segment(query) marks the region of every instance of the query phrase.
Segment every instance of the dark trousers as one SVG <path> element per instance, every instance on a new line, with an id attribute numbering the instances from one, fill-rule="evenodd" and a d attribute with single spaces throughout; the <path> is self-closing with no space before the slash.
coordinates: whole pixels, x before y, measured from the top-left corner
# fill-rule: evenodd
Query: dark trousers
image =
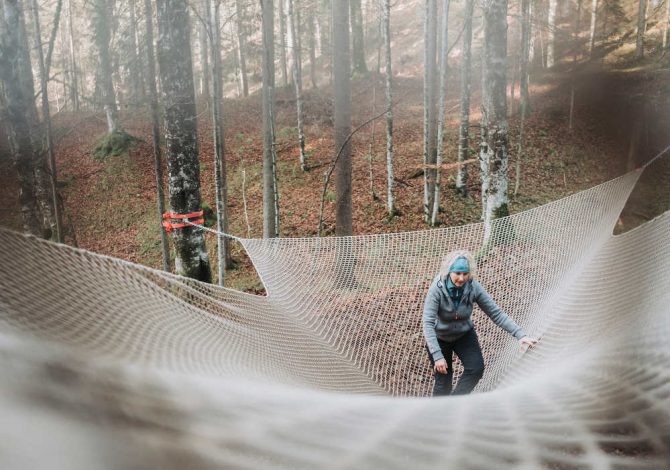
<path id="1" fill-rule="evenodd" d="M 434 370 L 434 381 L 433 396 L 454 395 L 460 395 L 469 394 L 474 388 L 482 377 L 484 370 L 484 362 L 480 346 L 477 335 L 473 328 L 467 333 L 456 341 L 450 342 L 438 340 L 441 350 L 447 363 L 447 374 L 443 374 Z M 456 353 L 463 365 L 464 369 L 463 373 L 458 383 L 452 393 L 453 370 L 452 361 L 452 353 Z M 428 353 L 431 364 L 434 368 L 434 361 L 430 352 Z"/>

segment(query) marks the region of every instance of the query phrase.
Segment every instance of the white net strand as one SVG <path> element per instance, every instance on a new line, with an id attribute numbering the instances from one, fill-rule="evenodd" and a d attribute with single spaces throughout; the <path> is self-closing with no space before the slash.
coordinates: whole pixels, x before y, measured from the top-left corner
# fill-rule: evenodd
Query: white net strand
<path id="1" fill-rule="evenodd" d="M 482 224 L 408 233 L 320 239 L 242 240 L 268 291 L 267 297 L 245 294 L 6 231 L 0 230 L 0 362 L 6 377 L 0 384 L 0 467 L 5 468 L 408 468 L 547 468 L 551 469 L 668 468 L 670 464 L 670 311 L 670 212 L 624 235 L 612 236 L 612 229 L 640 173 L 635 172 L 586 191 L 494 223 L 492 244 L 484 249 Z M 424 400 L 433 383 L 421 332 L 423 298 L 444 254 L 458 247 L 478 253 L 481 282 L 501 306 L 531 334 L 543 336 L 539 347 L 523 354 L 516 343 L 478 311 L 476 321 L 487 370 L 474 395 Z"/>

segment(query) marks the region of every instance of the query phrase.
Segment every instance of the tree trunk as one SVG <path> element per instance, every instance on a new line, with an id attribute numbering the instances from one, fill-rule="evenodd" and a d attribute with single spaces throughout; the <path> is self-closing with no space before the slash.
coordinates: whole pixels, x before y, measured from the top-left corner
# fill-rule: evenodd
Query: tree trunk
<path id="1" fill-rule="evenodd" d="M 136 4 L 135 0 L 129 0 L 130 24 L 130 53 L 131 55 L 129 67 L 130 76 L 131 96 L 130 103 L 135 104 L 140 103 L 143 88 L 141 70 L 141 61 L 139 61 L 136 20 Z"/>
<path id="2" fill-rule="evenodd" d="M 332 6 L 334 83 L 334 112 L 335 134 L 335 156 L 341 151 L 336 163 L 336 190 L 337 194 L 336 205 L 336 236 L 348 236 L 352 234 L 352 177 L 351 144 L 349 137 L 351 130 L 351 107 L 350 60 L 349 25 L 349 9 L 338 2 L 333 1 Z"/>
<path id="3" fill-rule="evenodd" d="M 241 0 L 235 0 L 236 16 L 237 46 L 239 66 L 240 68 L 240 78 L 242 85 L 242 91 L 244 98 L 249 95 L 246 61 L 246 38 L 243 26 L 243 8 L 241 4 Z"/>
<path id="4" fill-rule="evenodd" d="M 275 138 L 274 121 L 274 83 L 275 79 L 274 68 L 274 11 L 273 0 L 261 0 L 262 13 L 263 63 L 263 105 L 263 140 L 264 144 L 263 163 L 263 238 L 271 238 L 279 236 L 277 201 L 276 161 L 274 145 Z"/>
<path id="5" fill-rule="evenodd" d="M 25 231 L 39 237 L 46 237 L 50 235 L 44 229 L 36 195 L 34 168 L 42 163 L 32 138 L 37 123 L 35 105 L 33 99 L 34 93 L 32 72 L 30 66 L 22 12 L 19 0 L 4 0 L 0 29 L 0 48 L 3 52 L 0 56 L 0 77 L 4 94 L 5 112 L 5 119 L 10 147 L 19 178 L 21 214 Z"/>
<path id="6" fill-rule="evenodd" d="M 317 0 L 319 5 L 320 14 L 317 15 L 317 25 L 319 29 L 319 39 L 322 64 L 326 66 L 328 73 L 328 77 L 329 85 L 332 85 L 333 79 L 333 63 L 332 42 L 333 34 L 331 20 L 332 22 L 332 15 L 331 13 L 333 0 Z"/>
<path id="7" fill-rule="evenodd" d="M 300 63 L 300 48 L 297 40 L 298 36 L 297 31 L 297 8 L 294 9 L 293 0 L 287 0 L 288 4 L 288 12 L 290 39 L 290 45 L 293 57 L 293 79 L 296 97 L 298 133 L 299 155 L 300 166 L 302 171 L 306 171 L 305 142 L 303 115 L 302 86 L 302 77 Z"/>
<path id="8" fill-rule="evenodd" d="M 436 21 L 437 11 L 436 0 L 426 0 L 425 7 L 424 30 L 425 35 L 424 42 L 424 153 L 423 157 L 424 163 L 424 220 L 428 223 L 430 222 L 434 200 L 435 183 L 437 171 L 435 167 L 436 159 L 436 129 L 437 125 L 436 118 L 436 39 L 437 34 Z"/>
<path id="9" fill-rule="evenodd" d="M 282 82 L 282 86 L 288 86 L 288 75 L 287 42 L 286 19 L 284 0 L 278 0 L 280 35 L 280 67 Z"/>
<path id="10" fill-rule="evenodd" d="M 555 61 L 555 43 L 556 21 L 556 12 L 558 0 L 549 0 L 548 17 L 548 27 L 547 50 L 547 68 L 553 68 Z"/>
<path id="11" fill-rule="evenodd" d="M 449 0 L 444 0 L 442 9 L 441 26 L 441 41 L 439 67 L 440 71 L 439 92 L 439 110 L 437 127 L 436 162 L 436 175 L 432 209 L 431 213 L 430 226 L 436 226 L 439 212 L 441 176 L 440 168 L 442 161 L 446 114 L 446 97 L 447 83 L 448 61 L 448 34 Z"/>
<path id="12" fill-rule="evenodd" d="M 160 143 L 160 122 L 158 96 L 156 85 L 156 67 L 154 53 L 154 39 L 151 0 L 144 0 L 145 33 L 147 66 L 147 80 L 149 92 L 152 122 L 152 137 L 157 195 L 158 223 L 160 224 L 162 220 L 162 215 L 165 211 L 163 183 L 163 170 L 162 155 Z M 161 228 L 161 248 L 163 265 L 163 269 L 167 272 L 171 272 L 171 266 L 168 239 L 166 231 Z"/>
<path id="13" fill-rule="evenodd" d="M 595 44 L 597 14 L 598 0 L 592 0 L 591 13 L 590 33 L 589 46 L 589 52 L 590 56 L 592 56 Z"/>
<path id="14" fill-rule="evenodd" d="M 74 40 L 73 27 L 72 0 L 67 0 L 68 20 L 69 55 L 69 64 L 71 72 L 71 79 L 70 90 L 71 96 L 70 98 L 73 104 L 73 111 L 78 112 L 80 105 L 79 100 L 78 73 Z"/>
<path id="15" fill-rule="evenodd" d="M 458 162 L 461 163 L 469 159 L 469 127 L 472 65 L 471 67 L 472 22 L 473 18 L 474 0 L 466 0 L 464 16 L 463 49 L 463 59 L 461 67 L 461 94 L 459 135 Z M 465 196 L 467 193 L 467 184 L 468 176 L 467 167 L 463 165 L 458 167 L 456 181 L 456 189 L 460 194 Z"/>
<path id="16" fill-rule="evenodd" d="M 221 233 L 228 233 L 227 186 L 227 176 L 225 154 L 223 119 L 223 95 L 221 57 L 220 46 L 221 40 L 219 14 L 221 3 L 217 0 L 206 0 L 210 43 L 212 84 L 212 117 L 214 145 L 215 192 L 217 216 L 217 245 L 218 267 L 218 285 L 223 286 L 225 279 L 225 272 L 230 262 L 230 253 L 228 239 Z"/>
<path id="17" fill-rule="evenodd" d="M 200 62 L 199 93 L 202 98 L 208 103 L 211 101 L 210 90 L 211 90 L 210 81 L 211 77 L 210 64 L 210 55 L 208 47 L 208 33 L 207 26 L 203 21 L 198 24 L 197 32 L 199 47 Z M 210 0 L 205 0 L 207 4 Z M 206 16 L 209 12 L 205 12 Z"/>
<path id="18" fill-rule="evenodd" d="M 54 152 L 52 126 L 48 90 L 48 71 L 49 65 L 45 61 L 42 44 L 41 27 L 37 0 L 32 1 L 33 24 L 38 55 L 38 63 L 40 74 L 44 139 L 48 158 L 51 195 L 50 201 L 45 197 L 41 204 L 44 215 L 53 213 L 53 217 L 48 217 L 47 220 L 50 224 L 51 238 L 58 242 L 63 242 L 63 235 L 57 188 L 57 171 Z M 61 0 L 57 7 L 53 29 L 55 34 L 59 25 Z M 46 175 L 40 170 L 35 176 L 46 179 Z M 51 51 L 55 36 L 53 34 L 49 44 Z M 46 182 L 38 181 L 36 185 L 46 187 Z M 52 55 L 48 54 L 50 60 Z"/>
<path id="19" fill-rule="evenodd" d="M 307 30 L 309 46 L 310 68 L 310 77 L 312 88 L 317 89 L 316 68 L 316 51 L 315 28 L 315 23 L 314 2 L 310 2 L 308 6 Z"/>
<path id="20" fill-rule="evenodd" d="M 110 49 L 111 33 L 111 18 L 114 2 L 114 0 L 95 0 L 93 6 L 93 13 L 91 17 L 92 27 L 98 54 L 99 77 L 102 94 L 103 107 L 107 118 L 108 132 L 110 133 L 120 130 L 120 126 L 115 93 L 112 80 L 112 69 Z"/>
<path id="21" fill-rule="evenodd" d="M 575 94 L 578 50 L 577 49 L 579 41 L 580 23 L 581 18 L 582 0 L 578 0 L 577 7 L 577 14 L 573 36 L 573 62 L 571 74 L 571 87 L 570 98 L 569 121 L 569 130 L 573 129 L 574 116 Z"/>
<path id="22" fill-rule="evenodd" d="M 528 68 L 529 64 L 530 34 L 531 23 L 530 12 L 530 6 L 531 0 L 522 0 L 522 23 L 521 48 L 520 73 L 520 105 L 521 109 L 519 139 L 517 153 L 517 159 L 515 169 L 515 176 L 514 197 L 518 194 L 521 176 L 521 167 L 524 155 L 525 121 L 530 109 L 529 100 L 529 73 Z"/>
<path id="23" fill-rule="evenodd" d="M 664 51 L 668 48 L 668 34 L 670 22 L 670 0 L 666 0 L 666 8 L 664 20 L 663 38 L 662 47 Z"/>
<path id="24" fill-rule="evenodd" d="M 507 173 L 508 165 L 508 135 L 506 89 L 507 23 L 507 0 L 488 0 L 484 6 L 483 12 L 485 20 L 482 85 L 482 137 L 480 159 L 482 174 L 482 199 L 485 201 L 483 215 L 486 242 L 492 241 L 491 223 L 495 219 L 508 215 Z"/>
<path id="25" fill-rule="evenodd" d="M 193 78 L 188 8 L 185 2 L 178 0 L 157 0 L 158 34 L 158 57 L 165 114 L 165 135 L 169 176 L 170 206 L 172 213 L 183 216 L 187 214 L 196 213 L 201 210 L 200 179 L 199 159 L 197 141 L 197 119 Z M 173 230 L 176 253 L 175 266 L 178 274 L 211 283 L 211 270 L 202 229 L 190 226 Z"/>
<path id="26" fill-rule="evenodd" d="M 646 16 L 647 0 L 639 0 L 638 20 L 637 27 L 636 48 L 636 52 L 635 54 L 638 59 L 644 57 L 644 40 L 646 20 Z"/>
<path id="27" fill-rule="evenodd" d="M 386 118 L 386 149 L 387 185 L 387 215 L 392 218 L 395 214 L 395 197 L 394 192 L 395 188 L 394 173 L 393 124 L 392 97 L 392 70 L 391 51 L 390 28 L 390 0 L 383 0 L 382 29 L 385 53 L 385 72 Z"/>
<path id="28" fill-rule="evenodd" d="M 352 37 L 352 52 L 353 72 L 358 74 L 365 75 L 368 71 L 365 56 L 365 47 L 361 0 L 350 0 L 350 17 Z"/>

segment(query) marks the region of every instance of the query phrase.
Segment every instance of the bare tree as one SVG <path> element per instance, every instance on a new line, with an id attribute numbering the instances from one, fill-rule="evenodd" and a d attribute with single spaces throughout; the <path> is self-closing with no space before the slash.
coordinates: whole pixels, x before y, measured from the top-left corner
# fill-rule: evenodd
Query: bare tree
<path id="1" fill-rule="evenodd" d="M 469 130 L 472 65 L 471 67 L 472 22 L 473 18 L 474 0 L 466 0 L 464 15 L 464 30 L 462 38 L 463 43 L 462 48 L 463 52 L 461 68 L 461 89 L 460 112 L 458 162 L 461 163 L 469 159 Z M 467 182 L 468 178 L 467 167 L 464 165 L 459 165 L 456 178 L 456 189 L 462 195 L 467 195 Z"/>
<path id="2" fill-rule="evenodd" d="M 225 271 L 230 262 L 230 253 L 228 239 L 222 233 L 228 233 L 227 182 L 227 178 L 225 154 L 222 103 L 223 105 L 223 89 L 220 45 L 221 41 L 220 24 L 220 0 L 205 0 L 208 22 L 207 29 L 210 42 L 211 64 L 212 102 L 212 118 L 214 147 L 215 193 L 217 216 L 217 228 L 218 284 L 223 287 L 225 278 Z"/>
<path id="3" fill-rule="evenodd" d="M 646 20 L 647 0 L 639 0 L 638 19 L 637 25 L 636 48 L 636 52 L 635 54 L 637 58 L 642 58 L 644 55 L 644 38 L 646 26 Z"/>
<path id="4" fill-rule="evenodd" d="M 556 17 L 556 13 L 558 0 L 549 0 L 548 17 L 548 27 L 547 50 L 547 68 L 553 68 L 555 61 L 555 47 Z"/>
<path id="5" fill-rule="evenodd" d="M 243 96 L 247 97 L 249 93 L 248 84 L 246 60 L 246 38 L 243 19 L 244 11 L 240 0 L 235 0 L 236 18 L 235 24 L 236 24 L 237 47 L 238 59 L 240 70 L 240 79 L 242 86 L 242 92 Z"/>
<path id="6" fill-rule="evenodd" d="M 663 34 L 663 38 L 662 47 L 664 51 L 668 48 L 668 34 L 670 22 L 670 0 L 666 0 L 666 9 L 664 19 Z"/>
<path id="7" fill-rule="evenodd" d="M 483 217 L 485 229 L 485 239 L 488 243 L 491 239 L 491 224 L 493 220 L 508 215 L 508 181 L 507 177 L 508 161 L 508 134 L 506 90 L 507 34 L 507 0 L 487 0 L 484 5 L 484 39 L 482 85 L 482 121 L 481 125 L 482 137 L 480 155 L 480 162 L 482 174 L 482 187 Z"/>
<path id="8" fill-rule="evenodd" d="M 210 62 L 210 55 L 208 43 L 208 30 L 207 25 L 203 20 L 197 24 L 197 36 L 198 40 L 200 57 L 199 94 L 208 104 L 211 100 L 210 91 L 211 90 L 210 81 L 211 77 Z M 208 4 L 208 0 L 204 1 Z"/>
<path id="9" fill-rule="evenodd" d="M 437 28 L 436 23 L 437 9 L 436 0 L 426 0 L 425 4 L 424 21 L 424 133 L 424 150 L 423 154 L 424 166 L 424 219 L 428 224 L 431 220 L 432 210 L 434 202 L 435 186 L 437 171 L 435 164 L 437 151 L 436 146 L 437 117 L 436 108 L 437 81 L 436 76 L 437 72 L 436 55 Z"/>
<path id="10" fill-rule="evenodd" d="M 151 0 L 144 0 L 145 39 L 145 43 L 147 66 L 147 81 L 149 92 L 152 122 L 152 138 L 154 158 L 154 166 L 156 182 L 158 218 L 160 224 L 162 220 L 162 214 L 165 213 L 164 191 L 163 186 L 163 170 L 162 155 L 160 143 L 160 121 L 158 95 L 156 85 L 156 67 L 154 53 L 154 39 Z M 163 269 L 168 272 L 171 270 L 171 265 L 168 240 L 166 230 L 161 230 L 161 248 L 163 265 Z"/>
<path id="11" fill-rule="evenodd" d="M 334 97 L 335 147 L 336 153 L 342 149 L 336 164 L 337 175 L 336 180 L 336 235 L 341 236 L 347 236 L 352 234 L 352 180 L 351 157 L 351 144 L 349 137 L 351 130 L 351 103 L 349 21 L 349 9 L 340 2 L 333 1 L 332 6 L 334 82 L 333 80 Z"/>
<path id="12" fill-rule="evenodd" d="M 278 3 L 279 23 L 280 29 L 280 68 L 282 80 L 282 86 L 286 86 L 288 83 L 288 65 L 287 50 L 287 38 L 286 17 L 284 0 L 279 0 Z"/>
<path id="13" fill-rule="evenodd" d="M 514 197 L 518 194 L 521 177 L 521 167 L 524 155 L 525 123 L 530 108 L 529 101 L 529 73 L 528 69 L 529 61 L 530 37 L 531 22 L 530 13 L 530 0 L 522 0 L 522 23 L 521 42 L 520 47 L 521 51 L 520 70 L 520 93 L 521 107 L 520 126 L 517 151 L 517 158 L 515 168 L 515 174 Z"/>
<path id="14" fill-rule="evenodd" d="M 590 35 L 589 40 L 589 54 L 592 55 L 593 53 L 595 43 L 596 33 L 597 12 L 598 6 L 598 0 L 592 0 L 591 11 Z"/>
<path id="15" fill-rule="evenodd" d="M 297 8 L 294 9 L 293 0 L 287 0 L 287 9 L 289 25 L 289 44 L 292 54 L 292 70 L 293 80 L 296 97 L 297 118 L 298 132 L 299 158 L 301 170 L 306 172 L 305 141 L 303 115 L 302 82 L 302 75 L 300 63 L 300 46 L 298 40 L 299 35 L 297 27 L 298 23 L 297 14 Z"/>
<path id="16" fill-rule="evenodd" d="M 79 111 L 80 102 L 79 97 L 78 72 L 74 42 L 73 23 L 72 0 L 66 0 L 67 2 L 68 31 L 69 47 L 69 62 L 71 82 L 69 87 L 70 93 L 70 98 L 73 105 L 73 111 Z"/>
<path id="17" fill-rule="evenodd" d="M 115 0 L 94 0 L 92 5 L 93 9 L 91 17 L 91 22 L 98 54 L 99 78 L 103 95 L 103 104 L 107 119 L 108 131 L 110 133 L 121 130 L 118 114 L 115 91 L 113 86 L 110 48 L 111 34 L 111 18 Z"/>
<path id="18" fill-rule="evenodd" d="M 449 0 L 444 0 L 442 5 L 441 28 L 441 41 L 439 63 L 440 76 L 439 85 L 439 107 L 437 128 L 436 161 L 436 167 L 437 165 L 432 209 L 431 213 L 430 226 L 436 226 L 439 211 L 441 177 L 440 168 L 442 161 L 446 114 L 446 97 L 447 83 L 448 61 L 448 34 Z"/>
<path id="19" fill-rule="evenodd" d="M 383 0 L 382 23 L 382 31 L 384 44 L 385 60 L 385 82 L 386 112 L 386 145 L 387 149 L 386 154 L 387 180 L 387 213 L 390 218 L 396 214 L 394 188 L 395 190 L 394 172 L 393 125 L 392 94 L 392 71 L 390 29 L 390 0 Z"/>
<path id="20" fill-rule="evenodd" d="M 274 13 L 273 0 L 261 0 L 262 16 L 263 62 L 263 72 L 262 76 L 263 82 L 263 141 L 264 145 L 263 162 L 263 238 L 277 237 L 279 233 L 278 212 L 278 193 L 276 173 L 276 155 L 274 146 L 275 140 L 274 117 L 274 84 L 275 80 L 274 65 Z"/>
<path id="21" fill-rule="evenodd" d="M 165 120 L 165 135 L 169 176 L 170 205 L 171 211 L 178 219 L 201 211 L 200 177 L 199 158 L 197 142 L 197 120 L 192 65 L 189 18 L 187 4 L 181 0 L 157 0 L 158 34 L 158 53 Z M 202 229 L 188 225 L 173 230 L 176 254 L 175 265 L 178 274 L 211 283 L 211 270 Z"/>
<path id="22" fill-rule="evenodd" d="M 367 74 L 368 70 L 365 57 L 365 45 L 361 0 L 349 0 L 350 10 L 350 15 L 352 43 L 352 68 L 353 72 L 362 75 Z"/>
<path id="23" fill-rule="evenodd" d="M 316 69 L 316 50 L 315 27 L 315 6 L 313 1 L 307 5 L 307 10 L 308 14 L 307 19 L 307 29 L 310 63 L 310 76 L 312 88 L 317 88 Z"/>
<path id="24" fill-rule="evenodd" d="M 570 104 L 569 115 L 569 129 L 573 130 L 575 96 L 577 64 L 578 46 L 580 27 L 582 0 L 578 0 L 575 24 L 575 28 L 573 34 L 573 54 L 571 80 Z"/>

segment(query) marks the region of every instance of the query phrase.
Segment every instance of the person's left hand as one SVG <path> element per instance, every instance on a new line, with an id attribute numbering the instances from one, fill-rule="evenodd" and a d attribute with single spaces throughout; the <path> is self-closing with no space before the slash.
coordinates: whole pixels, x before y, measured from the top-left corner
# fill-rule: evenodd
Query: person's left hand
<path id="1" fill-rule="evenodd" d="M 537 344 L 539 340 L 535 338 L 532 338 L 528 336 L 525 336 L 520 339 L 519 338 L 519 343 L 522 350 L 533 347 Z"/>

